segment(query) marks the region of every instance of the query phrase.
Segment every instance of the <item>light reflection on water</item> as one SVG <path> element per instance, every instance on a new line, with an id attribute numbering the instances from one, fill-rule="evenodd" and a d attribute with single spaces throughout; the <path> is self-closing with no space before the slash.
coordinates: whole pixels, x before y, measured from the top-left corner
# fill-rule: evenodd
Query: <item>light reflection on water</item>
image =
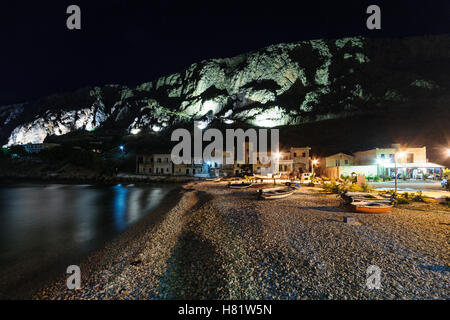
<path id="1" fill-rule="evenodd" d="M 102 187 L 87 185 L 37 184 L 21 184 L 10 186 L 0 186 L 0 298 L 9 296 L 9 290 L 26 286 L 33 279 L 37 281 L 52 272 L 64 273 L 67 266 L 76 262 L 82 257 L 123 231 L 146 215 L 155 211 L 163 198 L 171 191 L 177 187 L 176 185 L 129 186 L 119 185 L 112 187 Z"/>

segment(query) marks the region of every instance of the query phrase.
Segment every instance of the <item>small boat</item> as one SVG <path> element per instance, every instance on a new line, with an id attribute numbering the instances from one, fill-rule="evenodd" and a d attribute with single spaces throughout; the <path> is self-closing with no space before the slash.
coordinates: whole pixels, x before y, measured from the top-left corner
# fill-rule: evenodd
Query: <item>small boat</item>
<path id="1" fill-rule="evenodd" d="M 221 177 L 218 177 L 214 178 L 205 178 L 204 181 L 220 182 L 222 179 Z"/>
<path id="2" fill-rule="evenodd" d="M 351 203 L 351 208 L 352 206 L 353 211 L 363 213 L 385 213 L 389 211 L 390 211 L 393 206 L 393 205 L 386 202 L 374 201 L 370 201 L 372 202 L 355 202 Z"/>
<path id="3" fill-rule="evenodd" d="M 373 193 L 349 192 L 344 192 L 341 196 L 344 203 L 344 207 L 350 211 L 362 213 L 385 213 L 391 210 L 393 206 L 392 201 L 392 195 L 381 194 Z"/>
<path id="4" fill-rule="evenodd" d="M 233 184 L 229 183 L 228 186 L 228 188 L 235 189 L 240 189 L 249 188 L 251 185 L 251 183 L 245 183 L 244 182 L 237 184 L 238 183 Z"/>
<path id="5" fill-rule="evenodd" d="M 384 194 L 371 193 L 355 192 L 345 192 L 341 194 L 341 197 L 344 202 L 348 204 L 355 201 L 383 201 L 381 202 L 388 201 L 388 202 L 392 201 L 392 195 Z"/>
<path id="6" fill-rule="evenodd" d="M 254 188 L 262 188 L 268 185 L 269 184 L 263 183 L 254 183 L 249 187 Z"/>
<path id="7" fill-rule="evenodd" d="M 293 188 L 288 187 L 288 188 L 279 189 L 267 191 L 260 190 L 258 196 L 259 199 L 271 200 L 272 199 L 280 199 L 285 198 L 291 195 L 295 192 L 295 189 Z"/>

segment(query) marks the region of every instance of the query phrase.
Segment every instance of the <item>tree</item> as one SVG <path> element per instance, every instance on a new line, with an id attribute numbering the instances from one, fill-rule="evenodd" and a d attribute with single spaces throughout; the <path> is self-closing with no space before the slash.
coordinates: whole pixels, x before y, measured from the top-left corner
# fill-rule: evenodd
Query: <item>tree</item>
<path id="1" fill-rule="evenodd" d="M 9 148 L 9 154 L 11 155 L 16 154 L 20 156 L 24 156 L 28 155 L 28 154 L 24 147 L 20 145 L 14 145 Z"/>

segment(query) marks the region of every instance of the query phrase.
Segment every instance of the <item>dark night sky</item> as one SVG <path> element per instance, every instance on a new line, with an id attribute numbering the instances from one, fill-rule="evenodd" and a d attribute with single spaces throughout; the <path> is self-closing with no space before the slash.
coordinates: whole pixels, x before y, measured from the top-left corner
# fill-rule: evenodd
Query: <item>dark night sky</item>
<path id="1" fill-rule="evenodd" d="M 364 0 L 346 1 L 256 1 L 167 1 L 122 1 L 118 0 L 100 1 L 3 1 L 0 8 L 0 105 L 25 101 L 50 94 L 93 85 L 101 85 L 110 83 L 135 84 L 155 79 L 159 76 L 179 71 L 194 62 L 209 58 L 232 56 L 276 43 L 321 38 L 332 38 L 355 35 L 362 35 L 374 37 L 396 37 L 400 36 L 450 33 L 450 1 L 368 1 Z M 82 12 L 82 31 L 69 31 L 66 27 L 66 7 L 71 4 L 80 5 Z M 370 31 L 366 29 L 366 7 L 371 4 L 378 4 L 382 10 L 382 30 Z"/>

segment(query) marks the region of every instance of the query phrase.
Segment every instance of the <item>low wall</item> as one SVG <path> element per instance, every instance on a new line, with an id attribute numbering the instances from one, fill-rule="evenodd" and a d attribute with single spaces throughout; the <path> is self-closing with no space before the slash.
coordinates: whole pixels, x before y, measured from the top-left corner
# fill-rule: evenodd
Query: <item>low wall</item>
<path id="1" fill-rule="evenodd" d="M 341 175 L 346 176 L 350 176 L 354 173 L 360 175 L 367 176 L 366 177 L 370 175 L 375 176 L 378 174 L 377 170 L 378 170 L 376 165 L 362 165 L 360 166 L 348 166 L 328 167 L 323 169 L 321 174 L 326 177 L 332 179 L 338 179 Z"/>

